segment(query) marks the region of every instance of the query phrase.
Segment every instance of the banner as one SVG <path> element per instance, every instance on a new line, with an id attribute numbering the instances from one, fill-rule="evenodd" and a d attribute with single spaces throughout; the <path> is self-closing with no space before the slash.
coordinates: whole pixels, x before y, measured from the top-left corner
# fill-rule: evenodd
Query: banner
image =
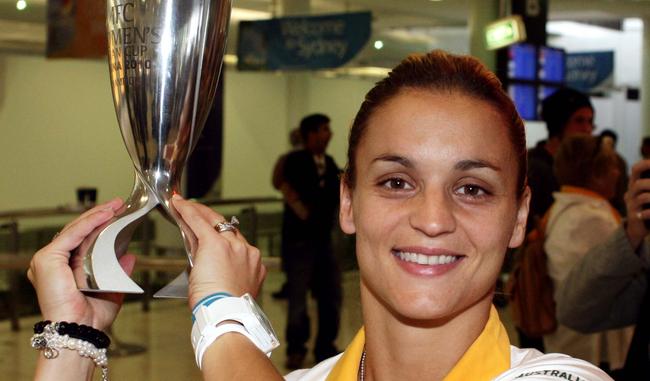
<path id="1" fill-rule="evenodd" d="M 46 56 L 52 58 L 98 58 L 105 57 L 107 53 L 106 20 L 106 2 L 95 0 L 48 0 L 47 7 L 47 35 Z"/>
<path id="2" fill-rule="evenodd" d="M 566 59 L 566 85 L 584 92 L 592 92 L 605 90 L 613 85 L 614 51 L 602 51 L 600 52 L 576 53 L 567 54 Z"/>
<path id="3" fill-rule="evenodd" d="M 238 69 L 243 70 L 293 70 L 335 68 L 343 65 L 353 58 L 365 45 L 370 37 L 371 29 L 371 12 L 359 12 L 323 16 L 291 17 L 257 21 L 240 21 L 237 55 L 238 55 Z"/>

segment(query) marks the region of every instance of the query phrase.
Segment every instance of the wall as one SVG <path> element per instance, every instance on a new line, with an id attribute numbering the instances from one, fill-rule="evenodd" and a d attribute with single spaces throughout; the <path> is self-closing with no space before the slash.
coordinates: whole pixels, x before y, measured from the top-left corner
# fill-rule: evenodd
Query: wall
<path id="1" fill-rule="evenodd" d="M 75 201 L 75 188 L 79 186 L 98 186 L 100 190 L 99 197 L 103 200 L 116 195 L 125 196 L 130 190 L 132 183 L 132 169 L 118 131 L 109 85 L 107 65 L 104 61 L 46 60 L 42 57 L 30 56 L 6 55 L 0 57 L 4 67 L 0 79 L 0 90 L 3 94 L 0 112 L 0 210 L 61 205 Z"/>
<path id="2" fill-rule="evenodd" d="M 132 185 L 132 167 L 119 133 L 110 92 L 107 69 L 105 61 L 71 60 L 46 60 L 42 56 L 0 55 L 0 169 L 0 211 L 39 207 L 49 207 L 75 203 L 75 189 L 79 186 L 93 186 L 98 188 L 100 202 L 116 196 L 127 197 Z M 270 183 L 271 170 L 277 157 L 288 149 L 288 132 L 299 121 L 287 121 L 286 75 L 271 73 L 245 73 L 227 69 L 225 76 L 224 166 L 221 187 L 223 197 L 248 197 L 278 195 Z M 322 112 L 331 116 L 334 135 L 330 150 L 340 166 L 344 166 L 347 134 L 350 123 L 365 93 L 374 81 L 361 79 L 323 78 L 313 76 L 309 80 L 309 103 L 305 112 Z"/>

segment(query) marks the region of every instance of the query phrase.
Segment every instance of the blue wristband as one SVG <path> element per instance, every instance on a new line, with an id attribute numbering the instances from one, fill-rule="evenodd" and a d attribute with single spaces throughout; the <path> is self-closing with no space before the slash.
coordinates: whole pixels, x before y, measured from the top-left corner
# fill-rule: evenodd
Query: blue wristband
<path id="1" fill-rule="evenodd" d="M 218 292 L 206 296 L 199 301 L 195 306 L 192 311 L 192 322 L 196 321 L 195 320 L 195 316 L 194 316 L 199 307 L 203 305 L 208 306 L 217 300 L 229 297 L 230 297 L 234 296 L 226 292 Z"/>

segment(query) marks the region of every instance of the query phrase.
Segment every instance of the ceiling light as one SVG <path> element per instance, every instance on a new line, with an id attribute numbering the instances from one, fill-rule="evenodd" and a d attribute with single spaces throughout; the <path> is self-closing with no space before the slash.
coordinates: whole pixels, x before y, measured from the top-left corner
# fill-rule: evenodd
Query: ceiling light
<path id="1" fill-rule="evenodd" d="M 238 8 L 234 7 L 231 12 L 231 21 L 251 20 L 255 20 L 270 19 L 272 15 L 268 12 Z"/>
<path id="2" fill-rule="evenodd" d="M 374 43 L 374 48 L 378 50 L 382 49 L 384 46 L 384 44 L 382 40 L 376 40 Z"/>
<path id="3" fill-rule="evenodd" d="M 21 11 L 25 9 L 27 6 L 27 2 L 24 0 L 18 0 L 16 3 L 16 8 Z"/>

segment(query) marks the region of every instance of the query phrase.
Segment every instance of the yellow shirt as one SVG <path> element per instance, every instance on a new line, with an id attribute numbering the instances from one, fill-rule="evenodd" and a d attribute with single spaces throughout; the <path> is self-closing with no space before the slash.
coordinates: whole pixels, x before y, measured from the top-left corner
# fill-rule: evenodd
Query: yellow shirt
<path id="1" fill-rule="evenodd" d="M 443 381 L 464 381 L 474 379 L 477 375 L 481 375 L 481 379 L 492 379 L 510 368 L 510 343 L 505 329 L 500 321 L 497 310 L 492 305 L 488 321 L 482 332 L 446 377 Z M 357 381 L 360 362 L 365 344 L 365 331 L 362 327 L 347 348 L 328 376 L 326 381 Z"/>

